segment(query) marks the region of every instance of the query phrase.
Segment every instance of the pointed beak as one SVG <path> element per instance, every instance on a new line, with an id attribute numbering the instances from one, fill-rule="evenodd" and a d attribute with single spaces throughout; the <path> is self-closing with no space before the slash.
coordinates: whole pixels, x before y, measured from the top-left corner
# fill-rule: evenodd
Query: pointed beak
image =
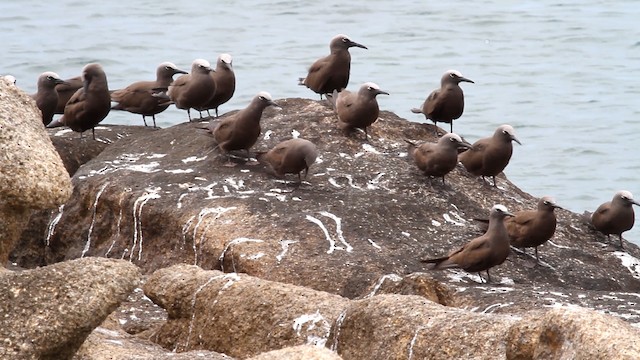
<path id="1" fill-rule="evenodd" d="M 61 79 L 55 79 L 54 82 L 56 85 L 60 84 L 69 85 L 69 83 Z"/>
<path id="2" fill-rule="evenodd" d="M 379 88 L 376 92 L 376 94 L 380 94 L 391 95 L 388 92 L 380 89 Z"/>
<path id="3" fill-rule="evenodd" d="M 513 137 L 512 135 L 511 140 L 516 142 L 520 145 L 522 145 L 522 144 L 514 135 Z"/>
<path id="4" fill-rule="evenodd" d="M 349 43 L 349 47 L 357 47 L 365 49 L 369 49 L 367 47 L 361 44 L 351 41 Z"/>
<path id="5" fill-rule="evenodd" d="M 282 107 L 273 101 L 269 101 L 268 104 L 270 106 L 272 106 L 279 109 L 282 109 Z"/>
<path id="6" fill-rule="evenodd" d="M 463 82 L 476 83 L 470 79 L 464 77 L 460 77 L 459 80 L 459 82 Z"/>
<path id="7" fill-rule="evenodd" d="M 458 142 L 457 146 L 460 150 L 460 148 L 467 149 L 473 149 L 473 147 L 472 145 L 465 142 Z"/>
<path id="8" fill-rule="evenodd" d="M 178 68 L 174 69 L 174 74 L 188 74 L 188 72 L 181 69 L 176 69 Z"/>

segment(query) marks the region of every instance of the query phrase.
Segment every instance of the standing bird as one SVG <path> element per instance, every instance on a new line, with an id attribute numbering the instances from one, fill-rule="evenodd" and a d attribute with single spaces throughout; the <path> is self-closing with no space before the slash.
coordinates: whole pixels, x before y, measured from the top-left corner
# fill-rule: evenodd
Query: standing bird
<path id="1" fill-rule="evenodd" d="M 66 84 L 65 81 L 60 78 L 59 75 L 53 72 L 44 72 L 39 77 L 37 83 L 37 92 L 30 96 L 35 100 L 36 104 L 41 111 L 43 124 L 46 126 L 52 121 L 58 102 L 58 94 L 55 89 L 57 84 Z"/>
<path id="2" fill-rule="evenodd" d="M 317 60 L 311 65 L 305 78 L 299 78 L 299 85 L 304 85 L 316 93 L 320 94 L 322 100 L 322 94 L 331 94 L 335 90 L 340 91 L 347 87 L 350 75 L 350 69 L 351 57 L 348 48 L 353 47 L 368 48 L 351 40 L 347 35 L 339 34 L 334 37 L 330 43 L 330 54 Z"/>
<path id="3" fill-rule="evenodd" d="M 510 238 L 511 245 L 518 248 L 535 248 L 535 253 L 536 259 L 539 263 L 538 247 L 548 241 L 554 234 L 556 229 L 557 221 L 554 210 L 561 207 L 557 205 L 554 199 L 549 196 L 544 196 L 538 201 L 537 210 L 527 210 L 515 212 L 514 216 L 504 220 L 505 226 Z M 485 219 L 475 219 L 486 226 L 489 221 Z"/>
<path id="4" fill-rule="evenodd" d="M 635 220 L 635 214 L 632 205 L 640 205 L 637 201 L 634 200 L 631 192 L 623 190 L 617 192 L 611 201 L 601 204 L 593 214 L 585 213 L 588 218 L 595 229 L 606 235 L 609 240 L 611 234 L 618 235 L 620 243 L 620 248 L 623 248 L 623 242 L 622 233 L 629 230 L 633 227 Z"/>
<path id="5" fill-rule="evenodd" d="M 208 130 L 213 136 L 218 148 L 227 154 L 231 151 L 238 150 L 244 150 L 248 153 L 250 148 L 256 143 L 261 131 L 260 121 L 264 109 L 269 106 L 279 107 L 272 99 L 270 94 L 266 92 L 260 92 L 255 96 L 247 107 L 232 115 L 223 119 L 218 123 L 210 122 Z M 228 166 L 234 166 L 229 161 Z"/>
<path id="6" fill-rule="evenodd" d="M 452 171 L 456 166 L 458 162 L 458 148 L 470 148 L 470 145 L 463 142 L 459 135 L 452 133 L 448 133 L 439 139 L 437 143 L 424 143 L 419 146 L 412 142 L 405 140 L 408 144 L 408 150 L 409 156 L 415 163 L 420 170 L 428 177 L 431 185 L 431 177 L 441 177 L 444 186 L 445 182 L 445 175 Z"/>
<path id="7" fill-rule="evenodd" d="M 216 118 L 218 115 L 218 107 L 230 100 L 234 93 L 235 92 L 236 82 L 234 71 L 232 65 L 232 57 L 228 54 L 222 54 L 218 57 L 215 71 L 211 75 L 215 82 L 215 94 L 206 105 L 198 110 L 206 110 L 209 115 L 209 109 L 215 109 Z"/>
<path id="8" fill-rule="evenodd" d="M 351 131 L 357 128 L 364 130 L 366 140 L 368 137 L 367 128 L 377 120 L 379 113 L 379 108 L 376 97 L 379 93 L 389 95 L 389 93 L 380 89 L 378 85 L 371 82 L 367 82 L 362 85 L 356 94 L 346 90 L 339 92 L 335 89 L 329 99 L 335 108 L 339 121 L 339 127 L 344 130 Z"/>
<path id="9" fill-rule="evenodd" d="M 75 94 L 77 90 L 83 87 L 82 76 L 77 76 L 65 80 L 65 83 L 56 85 L 55 89 L 58 94 L 58 103 L 56 107 L 55 114 L 64 114 L 64 109 L 71 97 Z"/>
<path id="10" fill-rule="evenodd" d="M 268 165 L 271 171 L 278 177 L 282 177 L 286 174 L 298 174 L 299 183 L 302 183 L 301 173 L 304 169 L 306 179 L 308 172 L 310 166 L 315 163 L 318 153 L 316 145 L 310 141 L 300 138 L 295 138 L 283 141 L 278 144 L 266 153 L 258 153 L 257 160 Z"/>
<path id="11" fill-rule="evenodd" d="M 467 82 L 474 83 L 474 81 L 464 77 L 458 70 L 448 70 L 443 75 L 441 79 L 441 87 L 431 92 L 424 102 L 421 109 L 415 108 L 410 110 L 414 113 L 420 113 L 424 114 L 425 118 L 433 121 L 437 133 L 437 122 L 444 122 L 450 124 L 450 132 L 453 132 L 453 120 L 457 119 L 462 115 L 464 108 L 464 96 L 462 88 L 459 85 L 460 82 Z"/>
<path id="12" fill-rule="evenodd" d="M 195 59 L 192 64 L 191 73 L 186 75 L 182 75 L 170 84 L 167 94 L 170 99 L 174 102 L 177 108 L 187 110 L 189 119 L 191 122 L 190 109 L 192 108 L 196 109 L 203 108 L 209 101 L 213 97 L 216 90 L 216 85 L 214 80 L 209 73 L 215 71 L 210 66 L 209 62 L 203 59 Z"/>
<path id="13" fill-rule="evenodd" d="M 62 126 L 67 126 L 74 131 L 82 133 L 87 130 L 91 129 L 94 141 L 95 139 L 95 131 L 94 127 L 106 117 L 110 110 L 111 106 L 111 102 L 106 75 L 101 65 L 94 63 L 89 63 L 83 68 L 82 75 L 83 87 L 77 90 L 65 106 L 64 115 L 60 118 L 51 122 L 47 127 L 51 128 Z"/>
<path id="14" fill-rule="evenodd" d="M 439 258 L 422 260 L 422 262 L 436 264 L 430 269 L 437 270 L 451 268 L 460 268 L 468 272 L 477 272 L 481 279 L 483 279 L 479 272 L 486 271 L 487 275 L 487 282 L 491 281 L 489 273 L 489 269 L 503 263 L 510 253 L 509 237 L 503 221 L 507 216 L 515 216 L 509 212 L 505 206 L 499 204 L 493 206 L 490 213 L 488 230 L 481 236 L 473 239 L 458 249 L 452 252 L 447 256 Z"/>
<path id="15" fill-rule="evenodd" d="M 521 145 L 521 143 L 516 137 L 514 129 L 509 125 L 501 125 L 495 131 L 492 137 L 482 138 L 475 142 L 471 148 L 459 154 L 459 159 L 470 174 L 483 177 L 490 176 L 493 178 L 493 186 L 497 187 L 495 176 L 504 170 L 508 164 L 512 155 L 513 148 L 512 141 L 514 141 Z"/>
<path id="16" fill-rule="evenodd" d="M 141 114 L 143 119 L 144 125 L 147 126 L 146 120 L 146 116 L 152 116 L 154 128 L 156 127 L 155 115 L 167 109 L 169 104 L 153 94 L 160 89 L 167 89 L 172 81 L 175 74 L 187 74 L 187 72 L 177 68 L 172 62 L 163 62 L 156 68 L 156 81 L 141 81 L 135 82 L 123 89 L 113 91 L 111 94 L 111 100 L 118 103 L 111 108 L 117 110 L 122 110 L 137 114 Z"/>

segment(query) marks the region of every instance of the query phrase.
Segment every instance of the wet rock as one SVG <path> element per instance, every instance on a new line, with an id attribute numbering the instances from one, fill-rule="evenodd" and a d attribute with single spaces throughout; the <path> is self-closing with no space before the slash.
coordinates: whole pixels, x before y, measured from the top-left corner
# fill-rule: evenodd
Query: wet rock
<path id="1" fill-rule="evenodd" d="M 517 322 L 517 318 L 509 316 L 480 314 L 440 305 L 415 295 L 378 295 L 367 299 L 351 301 L 331 330 L 331 339 L 327 345 L 345 359 L 496 359 L 503 358 L 506 351 L 506 336 L 511 326 Z"/>
<path id="2" fill-rule="evenodd" d="M 302 287 L 268 281 L 242 274 L 226 274 L 219 271 L 205 271 L 194 265 L 177 265 L 159 270 L 152 274 L 144 286 L 145 295 L 168 311 L 168 320 L 149 339 L 167 348 L 180 352 L 201 349 L 210 350 L 241 358 L 251 357 L 267 351 L 305 344 L 324 345 L 328 339 L 330 327 L 346 305 L 348 300 L 339 296 Z"/>
<path id="3" fill-rule="evenodd" d="M 55 207 L 67 201 L 71 194 L 71 184 L 68 174 L 63 168 L 61 160 L 44 130 L 39 110 L 31 97 L 13 85 L 5 81 L 0 81 L 0 248 L 0 266 L 4 267 L 7 262 L 10 251 L 14 248 L 28 220 L 29 209 L 45 209 Z"/>
<path id="4" fill-rule="evenodd" d="M 91 332 L 96 327 L 122 302 L 136 285 L 140 276 L 139 269 L 127 261 L 97 258 L 83 258 L 32 270 L 0 272 L 0 330 L 0 358 L 11 358 L 67 359 L 71 357 Z"/>
<path id="5" fill-rule="evenodd" d="M 309 345 L 300 345 L 298 346 L 290 347 L 278 350 L 275 350 L 268 352 L 249 358 L 249 360 L 338 360 L 343 359 L 339 355 L 325 348 Z"/>

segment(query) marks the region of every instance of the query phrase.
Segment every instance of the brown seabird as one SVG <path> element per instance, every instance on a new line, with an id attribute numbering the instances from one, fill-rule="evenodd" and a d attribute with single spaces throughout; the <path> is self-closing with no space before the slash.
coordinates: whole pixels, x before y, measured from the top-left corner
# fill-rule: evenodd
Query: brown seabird
<path id="1" fill-rule="evenodd" d="M 281 142 L 267 152 L 257 154 L 257 160 L 268 165 L 271 171 L 278 177 L 282 177 L 286 174 L 298 174 L 299 183 L 302 183 L 301 173 L 304 169 L 304 176 L 307 177 L 308 171 L 310 166 L 315 163 L 318 153 L 316 145 L 310 141 L 300 138 L 286 140 Z"/>
<path id="2" fill-rule="evenodd" d="M 456 166 L 458 162 L 458 148 L 467 148 L 471 147 L 463 141 L 458 134 L 448 133 L 439 139 L 437 143 L 424 143 L 419 146 L 409 140 L 405 140 L 408 144 L 408 153 L 410 158 L 414 161 L 417 166 L 425 175 L 429 177 L 429 181 L 431 184 L 431 177 L 441 177 L 444 186 L 445 182 L 445 175 L 452 171 Z"/>
<path id="3" fill-rule="evenodd" d="M 175 104 L 177 108 L 187 110 L 189 119 L 191 122 L 190 108 L 198 109 L 204 107 L 214 95 L 216 87 L 215 82 L 209 73 L 214 71 L 210 66 L 209 62 L 203 59 L 195 59 L 192 64 L 191 73 L 186 75 L 182 75 L 170 84 L 167 94 Z"/>
<path id="4" fill-rule="evenodd" d="M 508 164 L 512 155 L 513 148 L 512 141 L 514 141 L 521 145 L 515 134 L 513 127 L 509 125 L 501 125 L 495 131 L 492 137 L 482 138 L 475 142 L 471 148 L 459 154 L 459 159 L 470 174 L 483 177 L 490 176 L 493 178 L 493 186 L 497 187 L 495 176 L 504 170 Z"/>
<path id="5" fill-rule="evenodd" d="M 372 82 L 367 82 L 362 85 L 357 93 L 353 93 L 345 89 L 340 92 L 334 90 L 332 95 L 328 98 L 333 105 L 337 114 L 339 121 L 339 127 L 346 131 L 351 131 L 357 128 L 364 130 L 366 140 L 368 137 L 367 128 L 373 124 L 377 119 L 379 115 L 379 106 L 376 98 L 378 94 L 384 94 L 389 95 L 389 93 L 380 89 L 378 85 Z"/>
<path id="6" fill-rule="evenodd" d="M 611 201 L 606 202 L 600 205 L 593 214 L 585 213 L 590 216 L 590 222 L 596 229 L 604 234 L 609 238 L 611 234 L 618 235 L 621 249 L 623 247 L 623 242 L 622 233 L 629 230 L 633 227 L 635 220 L 635 214 L 632 205 L 640 205 L 637 201 L 634 200 L 631 192 L 624 190 L 617 192 Z"/>
<path id="7" fill-rule="evenodd" d="M 95 131 L 94 127 L 106 117 L 111 108 L 111 100 L 106 75 L 101 65 L 96 63 L 91 63 L 84 66 L 82 73 L 83 87 L 76 91 L 65 107 L 64 116 L 51 122 L 47 127 L 54 128 L 52 127 L 66 126 L 77 132 L 81 132 L 81 138 L 83 132 L 90 129 L 92 130 L 93 139 L 95 139 Z"/>
<path id="8" fill-rule="evenodd" d="M 77 76 L 72 78 L 66 79 L 64 84 L 58 84 L 55 89 L 58 94 L 58 103 L 56 107 L 55 114 L 64 114 L 64 109 L 71 97 L 75 94 L 77 90 L 83 87 L 82 76 Z"/>
<path id="9" fill-rule="evenodd" d="M 481 278 L 480 272 L 487 271 L 487 282 L 491 281 L 489 273 L 489 269 L 503 263 L 510 253 L 509 237 L 503 221 L 506 216 L 515 216 L 509 212 L 505 206 L 499 204 L 493 206 L 490 213 L 488 230 L 481 236 L 473 239 L 458 249 L 452 252 L 447 256 L 439 258 L 422 260 L 422 262 L 431 263 L 435 265 L 430 269 L 435 270 L 451 268 L 460 268 L 468 272 L 477 272 Z"/>
<path id="10" fill-rule="evenodd" d="M 215 94 L 207 104 L 202 108 L 197 109 L 200 110 L 207 110 L 208 115 L 210 116 L 209 111 L 211 109 L 215 109 L 216 118 L 218 115 L 218 107 L 231 99 L 235 91 L 236 81 L 232 63 L 232 57 L 228 54 L 222 54 L 218 57 L 215 71 L 211 75 L 215 82 Z"/>
<path id="11" fill-rule="evenodd" d="M 59 75 L 53 72 L 44 72 L 39 77 L 37 83 L 37 92 L 31 96 L 35 101 L 41 112 L 43 124 L 46 126 L 52 121 L 58 102 L 58 94 L 55 89 L 57 84 L 66 84 L 65 81 L 60 78 Z"/>
<path id="12" fill-rule="evenodd" d="M 261 131 L 260 121 L 264 109 L 269 106 L 279 107 L 272 99 L 270 93 L 262 91 L 255 96 L 247 107 L 223 119 L 219 122 L 210 122 L 208 130 L 213 135 L 217 148 L 227 154 L 231 151 L 240 150 L 244 150 L 248 153 L 250 148 L 256 143 Z M 233 165 L 229 161 L 228 165 Z"/>
<path id="13" fill-rule="evenodd" d="M 437 133 L 437 122 L 444 122 L 450 124 L 450 132 L 453 132 L 453 120 L 457 119 L 462 115 L 464 108 L 464 96 L 462 88 L 459 85 L 460 82 L 467 82 L 474 83 L 474 81 L 464 77 L 458 70 L 448 70 L 443 75 L 441 79 L 441 87 L 431 92 L 424 102 L 421 109 L 416 108 L 410 109 L 414 113 L 420 113 L 424 114 L 425 118 L 433 121 Z"/>
<path id="14" fill-rule="evenodd" d="M 317 60 L 311 65 L 305 78 L 299 78 L 299 85 L 304 85 L 316 93 L 320 94 L 322 100 L 322 94 L 331 94 L 335 90 L 340 91 L 347 87 L 350 75 L 350 69 L 351 57 L 348 48 L 353 47 L 368 48 L 351 40 L 347 35 L 340 34 L 331 39 L 330 46 L 330 54 Z"/>
<path id="15" fill-rule="evenodd" d="M 154 128 L 156 127 L 155 115 L 167 109 L 169 104 L 153 94 L 161 89 L 167 89 L 172 81 L 175 74 L 187 74 L 187 72 L 176 67 L 176 65 L 170 62 L 163 62 L 156 69 L 156 81 L 141 81 L 135 82 L 122 89 L 116 90 L 111 93 L 111 100 L 118 103 L 111 108 L 117 110 L 122 110 L 137 114 L 141 114 L 143 119 L 144 125 L 147 126 L 146 120 L 146 116 L 152 116 Z"/>

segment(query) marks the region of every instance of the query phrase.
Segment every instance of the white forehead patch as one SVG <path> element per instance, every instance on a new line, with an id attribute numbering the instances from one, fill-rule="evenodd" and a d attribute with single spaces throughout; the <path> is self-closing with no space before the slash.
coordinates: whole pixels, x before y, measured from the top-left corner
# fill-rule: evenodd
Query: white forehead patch
<path id="1" fill-rule="evenodd" d="M 551 204 L 555 204 L 556 202 L 554 198 L 550 196 L 543 196 L 541 199 L 544 201 L 550 202 Z"/>
<path id="2" fill-rule="evenodd" d="M 447 74 L 454 74 L 458 76 L 459 77 L 463 77 L 463 75 L 457 70 L 450 69 L 452 70 L 448 70 L 444 73 Z"/>
<path id="3" fill-rule="evenodd" d="M 515 135 L 515 131 L 511 125 L 505 124 L 503 125 L 501 125 L 498 129 L 501 131 L 506 131 L 508 134 Z"/>
<path id="4" fill-rule="evenodd" d="M 174 63 L 170 62 L 164 62 L 160 64 L 159 67 L 167 67 L 175 69 L 177 69 L 177 67 Z"/>
<path id="5" fill-rule="evenodd" d="M 623 196 L 629 199 L 633 199 L 633 196 L 631 192 L 630 191 L 622 190 L 616 194 L 622 197 Z"/>
<path id="6" fill-rule="evenodd" d="M 224 53 L 226 54 L 220 54 L 219 59 L 221 60 L 227 64 L 231 64 L 232 62 L 232 56 L 229 54 Z"/>
<path id="7" fill-rule="evenodd" d="M 367 82 L 362 85 L 362 87 L 374 88 L 372 89 L 380 90 L 380 87 L 375 83 L 371 82 Z"/>
<path id="8" fill-rule="evenodd" d="M 42 77 L 46 77 L 51 76 L 51 77 L 59 79 L 60 78 L 58 74 L 54 72 L 48 71 L 47 72 L 43 72 L 40 76 Z"/>
<path id="9" fill-rule="evenodd" d="M 193 65 L 208 67 L 210 67 L 210 64 L 207 60 L 203 59 L 196 59 L 193 61 Z"/>
<path id="10" fill-rule="evenodd" d="M 262 91 L 258 93 L 257 96 L 260 96 L 268 100 L 272 100 L 272 98 L 270 94 L 271 93 L 269 93 L 265 91 Z"/>
<path id="11" fill-rule="evenodd" d="M 444 137 L 448 138 L 446 139 L 452 138 L 458 141 L 458 142 L 462 142 L 462 141 L 461 137 L 457 134 L 453 133 L 449 133 L 443 136 Z"/>
<path id="12" fill-rule="evenodd" d="M 506 213 L 507 212 L 508 212 L 507 208 L 503 205 L 501 204 L 497 204 L 493 206 L 492 211 L 495 210 L 499 210 Z"/>

